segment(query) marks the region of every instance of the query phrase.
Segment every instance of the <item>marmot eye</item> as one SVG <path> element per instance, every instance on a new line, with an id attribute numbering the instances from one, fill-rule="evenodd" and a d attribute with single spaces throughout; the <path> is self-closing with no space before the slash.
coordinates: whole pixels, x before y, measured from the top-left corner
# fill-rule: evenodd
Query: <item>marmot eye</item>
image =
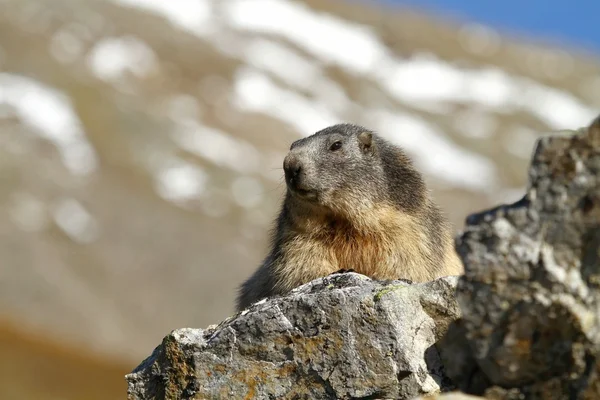
<path id="1" fill-rule="evenodd" d="M 340 141 L 336 141 L 330 146 L 330 150 L 333 151 L 339 150 L 342 146 L 342 142 Z"/>

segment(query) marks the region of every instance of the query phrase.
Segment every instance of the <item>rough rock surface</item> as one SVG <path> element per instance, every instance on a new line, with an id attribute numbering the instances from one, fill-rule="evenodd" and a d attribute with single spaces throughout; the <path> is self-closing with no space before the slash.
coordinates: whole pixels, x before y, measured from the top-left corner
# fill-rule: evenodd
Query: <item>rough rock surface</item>
<path id="1" fill-rule="evenodd" d="M 407 399 L 452 388 L 445 375 L 435 343 L 444 335 L 449 325 L 460 316 L 454 297 L 457 277 L 449 277 L 422 284 L 412 284 L 401 281 L 378 282 L 361 275 L 350 272 L 331 275 L 299 287 L 286 297 L 278 297 L 257 303 L 245 311 L 209 329 L 180 329 L 172 332 L 137 369 L 127 376 L 129 399 L 205 399 L 209 398 L 282 399 Z"/>
<path id="2" fill-rule="evenodd" d="M 269 299 L 209 330 L 175 330 L 128 378 L 130 399 L 194 398 L 222 398 L 403 399 L 475 399 L 477 394 L 494 400 L 549 399 L 600 399 L 600 150 L 600 117 L 584 130 L 543 137 L 536 146 L 529 172 L 529 183 L 525 196 L 518 202 L 469 216 L 464 232 L 457 238 L 457 249 L 465 265 L 465 276 L 444 278 L 428 283 L 376 282 L 355 273 L 337 274 L 303 285 L 287 297 Z M 457 389 L 462 392 L 442 393 Z"/>
<path id="3" fill-rule="evenodd" d="M 574 134 L 548 136 L 538 141 L 529 172 L 529 186 L 526 194 L 520 201 L 469 217 L 464 233 L 457 239 L 457 249 L 465 264 L 466 272 L 459 282 L 457 296 L 464 317 L 448 333 L 455 338 L 447 342 L 456 350 L 445 363 L 450 375 L 463 391 L 471 393 L 485 393 L 486 397 L 497 399 L 600 399 L 598 352 L 600 341 L 599 307 L 600 287 L 600 121 L 596 120 L 589 128 L 580 130 Z"/>
<path id="4" fill-rule="evenodd" d="M 466 394 L 459 392 L 452 392 L 448 393 L 444 393 L 429 395 L 425 395 L 412 400 L 480 400 L 484 398 L 478 396 L 474 396 Z"/>

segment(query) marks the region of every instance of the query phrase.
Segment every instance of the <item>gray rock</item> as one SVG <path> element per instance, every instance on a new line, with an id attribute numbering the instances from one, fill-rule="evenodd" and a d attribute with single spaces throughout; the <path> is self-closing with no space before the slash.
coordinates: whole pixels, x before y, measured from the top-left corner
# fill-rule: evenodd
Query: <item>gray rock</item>
<path id="1" fill-rule="evenodd" d="M 146 360 L 127 376 L 129 399 L 325 399 L 391 398 L 396 399 L 409 399 L 422 394 L 435 393 L 453 388 L 445 375 L 435 343 L 445 334 L 449 325 L 460 316 L 454 297 L 457 277 L 449 277 L 422 284 L 412 284 L 401 281 L 377 282 L 356 273 L 342 273 L 315 280 L 298 288 L 285 297 L 276 297 L 256 303 L 248 309 L 208 329 L 181 329 L 171 332 Z"/>
<path id="2" fill-rule="evenodd" d="M 412 400 L 480 400 L 485 398 L 477 396 L 473 396 L 469 395 L 459 392 L 452 392 L 448 393 L 443 393 L 430 395 L 426 395 L 415 398 Z"/>
<path id="3" fill-rule="evenodd" d="M 457 249 L 467 269 L 458 286 L 458 300 L 464 317 L 453 333 L 463 332 L 465 346 L 447 346 L 454 356 L 444 358 L 450 375 L 462 390 L 472 393 L 485 392 L 487 397 L 502 399 L 567 399 L 600 398 L 597 355 L 600 342 L 599 316 L 600 284 L 600 121 L 596 120 L 590 127 L 567 135 L 547 136 L 538 141 L 529 172 L 529 185 L 525 196 L 514 204 L 503 206 L 469 217 L 464 233 L 457 240 Z M 468 371 L 465 367 L 469 360 L 474 362 Z"/>
<path id="4" fill-rule="evenodd" d="M 491 400 L 544 399 L 600 399 L 600 154 L 600 118 L 589 127 L 572 133 L 544 137 L 538 142 L 529 171 L 529 186 L 521 201 L 469 216 L 464 232 L 457 239 L 457 249 L 465 265 L 465 276 L 442 278 L 428 283 L 378 282 L 354 273 L 336 274 L 305 284 L 286 296 L 267 299 L 209 329 L 182 329 L 173 331 L 137 369 L 127 376 L 130 399 L 244 398 L 249 399 L 477 399 L 471 395 L 482 395 Z"/>

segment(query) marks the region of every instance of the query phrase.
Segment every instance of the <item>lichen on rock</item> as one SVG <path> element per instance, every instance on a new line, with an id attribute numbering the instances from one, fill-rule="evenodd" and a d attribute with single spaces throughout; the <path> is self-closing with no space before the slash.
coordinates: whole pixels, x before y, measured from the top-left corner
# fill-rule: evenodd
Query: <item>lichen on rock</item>
<path id="1" fill-rule="evenodd" d="M 262 301 L 208 330 L 196 329 L 182 329 L 171 332 L 149 358 L 127 377 L 130 399 L 244 398 L 249 399 L 287 398 L 326 399 L 386 398 L 409 398 L 426 393 L 435 393 L 452 387 L 446 377 L 435 344 L 459 313 L 453 294 L 458 278 L 450 277 L 422 284 L 410 284 L 399 281 L 378 282 L 352 272 L 332 275 L 301 286 L 285 297 L 277 297 Z"/>

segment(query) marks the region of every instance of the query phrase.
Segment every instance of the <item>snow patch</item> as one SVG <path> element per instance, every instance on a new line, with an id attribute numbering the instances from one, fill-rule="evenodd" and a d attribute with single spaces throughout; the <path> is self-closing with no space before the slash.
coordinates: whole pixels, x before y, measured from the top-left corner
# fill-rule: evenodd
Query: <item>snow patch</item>
<path id="1" fill-rule="evenodd" d="M 230 0 L 224 4 L 224 16 L 226 21 L 236 29 L 251 31 L 257 33 L 280 35 L 326 63 L 336 64 L 356 74 L 364 74 L 375 68 L 378 62 L 386 56 L 386 49 L 370 27 L 349 22 L 330 14 L 315 12 L 302 3 L 274 0 Z"/>
<path id="2" fill-rule="evenodd" d="M 156 177 L 155 187 L 158 194 L 163 198 L 168 201 L 179 204 L 191 200 L 202 197 L 206 189 L 208 181 L 208 176 L 206 172 L 196 165 L 179 160 L 173 160 L 160 171 Z"/>
<path id="3" fill-rule="evenodd" d="M 526 78 L 512 75 L 497 68 L 459 68 L 429 55 L 425 57 L 420 56 L 405 60 L 394 56 L 381 41 L 377 34 L 367 26 L 347 21 L 332 15 L 311 10 L 307 5 L 280 0 L 231 0 L 223 5 L 224 18 L 234 28 L 261 34 L 277 35 L 288 40 L 324 63 L 337 65 L 352 73 L 365 75 L 375 81 L 394 98 L 411 106 L 427 110 L 446 110 L 443 103 L 458 102 L 482 105 L 507 112 L 519 107 L 532 113 L 553 129 L 562 129 L 586 124 L 596 113 L 576 98 L 561 90 L 530 82 Z M 490 54 L 497 51 L 500 40 L 495 32 L 478 25 L 464 27 L 460 34 L 462 43 L 473 52 Z M 251 54 L 251 64 L 278 74 L 286 74 L 285 79 L 298 79 L 292 71 L 278 72 L 281 65 L 268 65 L 276 55 L 275 47 L 270 47 L 266 60 L 256 61 L 256 54 Z M 280 57 L 284 58 L 286 53 L 279 49 Z M 562 109 L 556 114 L 555 109 Z"/>
<path id="4" fill-rule="evenodd" d="M 189 119 L 180 121 L 174 135 L 175 142 L 182 148 L 201 157 L 210 161 L 219 166 L 228 168 L 239 173 L 253 173 L 258 171 L 260 162 L 260 153 L 254 146 L 249 143 L 239 139 L 235 139 L 226 133 L 216 129 L 201 125 L 194 120 Z"/>
<path id="5" fill-rule="evenodd" d="M 211 32 L 211 24 L 213 15 L 212 2 L 208 0 L 171 0 L 167 1 L 163 0 L 112 0 L 113 2 L 133 8 L 138 8 L 165 18 L 173 24 L 197 36 L 203 36 Z"/>
<path id="6" fill-rule="evenodd" d="M 462 188 L 485 191 L 494 187 L 497 181 L 497 173 L 496 168 L 492 161 L 480 155 L 468 151 L 454 144 L 444 137 L 443 133 L 433 125 L 418 117 L 381 110 L 382 111 L 373 111 L 370 115 L 375 130 L 388 140 L 402 147 L 413 156 L 416 163 L 424 173 Z"/>
<path id="7" fill-rule="evenodd" d="M 59 228 L 64 232 L 74 241 L 80 243 L 90 243 L 98 237 L 99 231 L 98 224 L 96 221 L 83 205 L 73 198 L 68 198 L 60 201 L 56 206 L 53 213 L 54 219 Z"/>
<path id="8" fill-rule="evenodd" d="M 276 76 L 291 86 L 297 88 L 306 90 L 314 86 L 315 81 L 322 78 L 321 69 L 312 61 L 300 55 L 296 52 L 287 47 L 273 41 L 262 39 L 257 39 L 250 42 L 245 48 L 243 54 L 245 62 L 258 69 L 262 69 Z"/>
<path id="9" fill-rule="evenodd" d="M 15 75 L 0 73 L 0 104 L 11 106 L 22 120 L 44 138 L 53 142 L 58 149 L 64 164 L 73 175 L 86 175 L 94 171 L 98 166 L 97 156 L 93 148 L 87 139 L 82 128 L 81 123 L 73 109 L 70 99 L 63 93 L 31 79 Z"/>
<path id="10" fill-rule="evenodd" d="M 377 76 L 380 85 L 393 97 L 409 105 L 449 103 L 454 102 L 483 106 L 503 113 L 517 111 L 519 108 L 536 116 L 552 129 L 569 129 L 573 127 L 587 124 L 597 114 L 594 110 L 567 92 L 540 84 L 524 77 L 514 76 L 498 68 L 462 69 L 431 56 L 417 57 L 399 62 L 388 60 L 387 66 Z"/>
<path id="11" fill-rule="evenodd" d="M 107 81 L 114 80 L 121 77 L 124 73 L 128 72 L 140 78 L 149 74 L 157 66 L 157 59 L 152 49 L 142 41 L 132 36 L 124 36 L 126 37 L 110 38 L 104 39 L 96 44 L 89 54 L 87 60 L 89 67 L 98 78 Z"/>
<path id="12" fill-rule="evenodd" d="M 248 42 L 243 53 L 243 60 L 255 68 L 267 72 L 281 80 L 293 88 L 305 91 L 313 95 L 317 102 L 324 102 L 337 112 L 347 111 L 351 103 L 343 88 L 333 80 L 325 76 L 320 66 L 313 61 L 301 55 L 292 49 L 274 41 L 265 39 L 256 39 Z"/>
<path id="13" fill-rule="evenodd" d="M 597 115 L 597 111 L 585 105 L 572 95 L 566 92 L 553 88 L 545 86 L 531 80 L 522 78 L 520 86 L 524 89 L 514 101 L 522 107 L 542 120 L 550 127 L 555 130 L 566 129 L 571 129 L 589 124 Z"/>
<path id="14" fill-rule="evenodd" d="M 436 59 L 430 56 L 426 57 L 421 56 L 390 64 L 377 78 L 381 86 L 387 90 L 389 94 L 404 102 L 410 103 L 415 102 L 467 102 L 481 104 L 493 108 L 508 108 L 514 100 L 516 94 L 513 87 L 513 81 L 509 75 L 500 69 L 490 68 L 479 70 L 463 71 L 441 60 Z"/>
<path id="15" fill-rule="evenodd" d="M 276 84 L 264 73 L 248 68 L 242 68 L 234 75 L 234 105 L 241 110 L 248 112 L 258 112 L 275 117 L 287 123 L 302 135 L 309 135 L 322 128 L 339 122 L 338 118 L 323 104 L 309 99 L 295 92 L 281 88 Z"/>

